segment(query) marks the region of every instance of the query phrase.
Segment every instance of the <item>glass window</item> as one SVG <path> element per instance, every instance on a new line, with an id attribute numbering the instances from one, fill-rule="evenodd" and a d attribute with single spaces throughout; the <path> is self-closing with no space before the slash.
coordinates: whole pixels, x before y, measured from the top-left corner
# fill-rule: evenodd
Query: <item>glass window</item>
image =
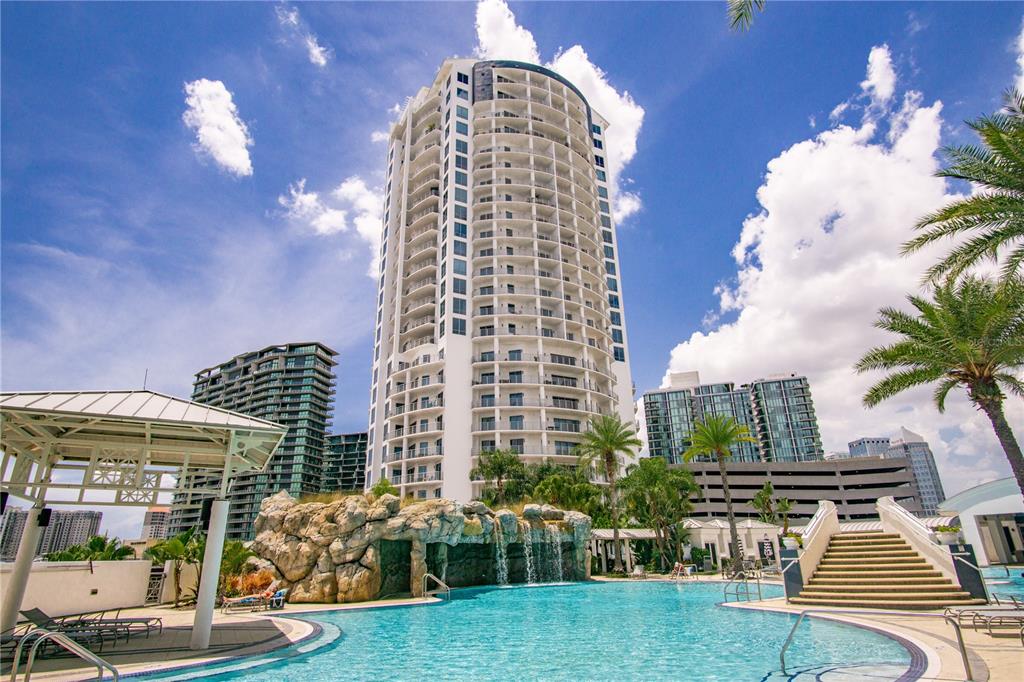
<path id="1" fill-rule="evenodd" d="M 466 280 L 458 278 L 454 278 L 453 283 L 453 292 L 459 294 L 466 294 Z"/>
<path id="2" fill-rule="evenodd" d="M 463 256 L 467 255 L 467 246 L 465 241 L 455 240 L 453 252 L 455 255 L 459 255 Z"/>
<path id="3" fill-rule="evenodd" d="M 614 247 L 605 245 L 604 247 L 604 253 L 605 257 L 610 259 L 614 257 Z"/>
<path id="4" fill-rule="evenodd" d="M 610 261 L 605 261 L 606 274 L 616 275 L 616 268 L 614 262 Z"/>
<path id="5" fill-rule="evenodd" d="M 617 280 L 612 277 L 607 277 L 607 283 L 609 290 L 614 291 L 618 291 L 617 284 Z"/>
<path id="6" fill-rule="evenodd" d="M 609 305 L 613 308 L 619 308 L 620 306 L 619 301 L 619 297 L 614 294 L 609 294 L 608 297 Z"/>
<path id="7" fill-rule="evenodd" d="M 598 170 L 596 172 L 597 179 L 601 181 L 606 181 L 606 176 L 605 171 L 599 170 Z"/>
<path id="8" fill-rule="evenodd" d="M 616 361 L 625 361 L 624 349 L 617 346 L 613 348 L 614 357 Z"/>
<path id="9" fill-rule="evenodd" d="M 524 430 L 524 419 L 522 415 L 515 415 L 509 417 L 509 426 L 511 430 Z"/>
<path id="10" fill-rule="evenodd" d="M 457 105 L 456 110 L 456 116 L 464 119 L 468 119 L 468 110 L 465 106 Z"/>
<path id="11" fill-rule="evenodd" d="M 602 240 L 606 243 L 612 243 L 612 232 L 605 230 L 602 233 Z M 604 220 L 604 217 L 601 218 Z"/>
<path id="12" fill-rule="evenodd" d="M 456 151 L 460 153 L 464 154 L 468 153 L 468 143 L 464 140 L 456 140 L 455 145 Z"/>
<path id="13" fill-rule="evenodd" d="M 595 161 L 596 165 L 602 168 L 605 166 L 605 162 L 603 157 L 595 155 Z"/>
<path id="14" fill-rule="evenodd" d="M 465 170 L 468 168 L 468 164 L 467 157 L 458 155 L 455 157 L 456 161 L 455 164 L 456 168 Z"/>
<path id="15" fill-rule="evenodd" d="M 468 216 L 467 207 L 459 205 L 455 205 L 454 215 L 455 219 L 466 220 Z"/>
<path id="16" fill-rule="evenodd" d="M 613 328 L 612 333 L 612 338 L 615 343 L 624 343 L 623 335 L 621 330 L 617 328 Z"/>
<path id="17" fill-rule="evenodd" d="M 454 225 L 454 235 L 458 237 L 467 238 L 467 228 L 466 224 L 456 222 Z"/>
<path id="18" fill-rule="evenodd" d="M 457 97 L 468 100 L 468 91 L 462 88 L 458 88 L 457 87 L 456 92 Z"/>
<path id="19" fill-rule="evenodd" d="M 466 299 L 455 297 L 453 300 L 453 305 L 452 310 L 454 314 L 459 314 L 466 315 Z"/>
<path id="20" fill-rule="evenodd" d="M 466 275 L 467 274 L 466 261 L 462 259 L 454 259 L 453 271 L 455 274 Z"/>
<path id="21" fill-rule="evenodd" d="M 457 73 L 457 82 L 465 84 L 469 84 L 469 75 L 461 73 Z"/>
<path id="22" fill-rule="evenodd" d="M 467 179 L 467 174 L 460 171 L 455 171 L 455 185 L 465 186 L 468 184 Z"/>
<path id="23" fill-rule="evenodd" d="M 509 395 L 509 406 L 524 406 L 524 393 L 513 393 Z"/>
<path id="24" fill-rule="evenodd" d="M 603 145 L 601 140 L 597 139 L 593 139 L 594 145 L 595 149 L 603 149 Z"/>
<path id="25" fill-rule="evenodd" d="M 522 350 L 520 349 L 508 350 L 508 361 L 522 361 Z"/>
<path id="26" fill-rule="evenodd" d="M 481 396 L 480 402 L 480 406 L 485 407 L 493 407 L 495 404 L 495 398 L 494 394 L 486 394 Z"/>
<path id="27" fill-rule="evenodd" d="M 606 199 L 608 198 L 608 191 L 606 187 L 602 186 L 598 186 L 598 193 L 599 197 Z"/>
<path id="28" fill-rule="evenodd" d="M 466 321 L 461 318 L 453 318 L 452 330 L 454 334 L 461 335 L 466 335 Z"/>
<path id="29" fill-rule="evenodd" d="M 595 134 L 601 134 L 601 127 L 597 124 L 592 124 L 592 132 Z"/>
<path id="30" fill-rule="evenodd" d="M 612 324 L 617 325 L 622 325 L 621 317 L 621 313 L 615 311 L 611 311 L 610 317 Z"/>
<path id="31" fill-rule="evenodd" d="M 467 201 L 467 190 L 456 186 L 454 194 L 455 201 L 466 203 Z"/>

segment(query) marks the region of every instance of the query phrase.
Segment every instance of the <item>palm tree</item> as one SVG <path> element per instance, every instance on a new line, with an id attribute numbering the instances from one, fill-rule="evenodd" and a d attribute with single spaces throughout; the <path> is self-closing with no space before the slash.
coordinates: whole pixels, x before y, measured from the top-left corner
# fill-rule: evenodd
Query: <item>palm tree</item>
<path id="1" fill-rule="evenodd" d="M 506 503 L 506 484 L 510 479 L 525 478 L 526 468 L 516 453 L 511 450 L 496 449 L 492 451 L 481 454 L 478 464 L 470 473 L 470 477 L 475 480 L 494 481 L 496 500 L 496 504 L 501 505 Z"/>
<path id="2" fill-rule="evenodd" d="M 1004 278 L 1018 273 L 1024 260 L 1024 94 L 1012 89 L 1004 94 L 1005 110 L 967 123 L 981 138 L 982 146 L 947 147 L 943 150 L 952 162 L 948 167 L 938 172 L 937 176 L 969 181 L 981 189 L 967 198 L 953 202 L 920 220 L 915 229 L 924 231 L 903 245 L 903 254 L 916 251 L 931 243 L 947 238 L 968 237 L 964 242 L 956 245 L 946 258 L 928 270 L 928 277 L 937 283 L 947 276 L 956 277 L 982 261 L 998 259 L 1000 250 L 1008 251 L 1003 268 Z"/>
<path id="3" fill-rule="evenodd" d="M 889 375 L 872 386 L 864 396 L 864 403 L 871 407 L 910 388 L 936 383 L 933 398 L 939 413 L 944 412 L 946 399 L 952 388 L 963 387 L 976 407 L 988 416 L 1020 488 L 1024 493 L 1024 457 L 1003 412 L 1004 391 L 1024 397 L 1024 383 L 1014 373 L 1024 366 L 1024 281 L 1018 275 L 999 282 L 968 276 L 959 281 L 948 280 L 934 291 L 934 302 L 918 296 L 907 297 L 917 314 L 911 314 L 892 308 L 883 308 L 875 326 L 901 336 L 893 345 L 873 348 L 855 365 L 859 373 L 875 370 L 890 371 Z"/>
<path id="4" fill-rule="evenodd" d="M 697 421 L 690 435 L 691 446 L 684 454 L 684 460 L 690 461 L 699 456 L 713 457 L 718 463 L 726 505 L 727 518 L 730 530 L 731 553 L 735 570 L 739 570 L 742 559 L 740 555 L 738 534 L 728 481 L 725 460 L 731 455 L 730 446 L 744 442 L 756 443 L 755 439 L 751 436 L 747 427 L 738 423 L 732 417 L 717 415 L 706 415 L 702 421 Z"/>
<path id="5" fill-rule="evenodd" d="M 60 551 L 46 554 L 47 561 L 116 561 L 134 558 L 135 552 L 133 548 L 127 545 L 123 545 L 118 538 L 110 539 L 106 536 L 93 536 L 83 544 L 69 547 Z"/>
<path id="6" fill-rule="evenodd" d="M 767 0 L 727 0 L 730 29 L 748 30 L 753 22 L 755 11 L 763 11 Z"/>
<path id="7" fill-rule="evenodd" d="M 236 540 L 230 540 L 224 543 L 219 579 L 219 590 L 222 594 L 228 581 L 231 577 L 243 575 L 249 567 L 248 559 L 257 555 L 240 541 Z"/>
<path id="8" fill-rule="evenodd" d="M 692 473 L 684 469 L 671 469 L 663 457 L 642 458 L 619 483 L 624 493 L 626 507 L 638 522 L 653 529 L 662 568 L 666 568 L 669 554 L 669 540 L 671 535 L 675 540 L 676 561 L 681 561 L 681 535 L 678 526 L 692 511 L 690 497 L 697 489 Z"/>
<path id="9" fill-rule="evenodd" d="M 590 419 L 589 429 L 583 436 L 582 442 L 576 448 L 580 464 L 587 468 L 594 467 L 602 469 L 608 484 L 608 495 L 613 533 L 613 545 L 616 549 L 613 571 L 622 573 L 623 565 L 619 550 L 619 514 L 617 488 L 617 477 L 622 464 L 620 456 L 631 454 L 634 449 L 642 447 L 642 442 L 637 438 L 634 430 L 622 421 L 618 415 L 602 415 Z"/>
<path id="10" fill-rule="evenodd" d="M 194 553 L 191 547 L 195 529 L 189 529 L 170 538 L 163 540 L 146 550 L 144 555 L 156 562 L 163 564 L 168 561 L 172 562 L 172 576 L 174 588 L 174 606 L 176 607 L 180 604 L 181 590 L 180 578 L 182 566 L 190 560 Z"/>
<path id="11" fill-rule="evenodd" d="M 781 498 L 776 501 L 775 509 L 783 524 L 782 534 L 787 535 L 789 531 L 789 516 L 792 511 L 793 503 L 787 498 Z"/>

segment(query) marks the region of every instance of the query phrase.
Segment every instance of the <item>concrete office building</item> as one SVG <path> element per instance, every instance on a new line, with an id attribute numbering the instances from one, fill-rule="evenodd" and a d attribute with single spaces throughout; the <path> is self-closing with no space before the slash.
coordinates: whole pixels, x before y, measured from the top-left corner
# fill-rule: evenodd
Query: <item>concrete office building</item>
<path id="1" fill-rule="evenodd" d="M 434 80 L 409 101 L 390 134 L 369 418 L 368 487 L 385 476 L 406 495 L 469 500 L 478 486 L 469 475 L 480 454 L 496 448 L 511 448 L 527 462 L 575 463 L 573 451 L 591 415 L 616 413 L 632 422 L 632 394 L 617 243 L 611 210 L 605 133 L 607 124 L 572 83 L 546 68 L 516 61 L 445 60 Z"/>
<path id="2" fill-rule="evenodd" d="M 49 522 L 40 536 L 35 555 L 43 555 L 85 543 L 88 539 L 98 534 L 102 518 L 102 512 L 92 511 L 71 511 L 51 509 Z M 28 515 L 28 510 L 9 506 L 0 518 L 0 561 L 14 561 Z"/>
<path id="3" fill-rule="evenodd" d="M 813 516 L 820 500 L 829 500 L 835 503 L 841 521 L 877 518 L 876 503 L 879 497 L 890 496 L 912 513 L 920 514 L 922 510 L 910 461 L 905 458 L 864 457 L 812 462 L 728 462 L 727 472 L 735 513 L 738 518 L 758 518 L 758 512 L 750 503 L 766 481 L 771 481 L 777 498 L 786 498 L 793 502 L 790 520 L 806 520 Z M 693 517 L 726 517 L 726 509 L 720 473 L 716 462 L 693 462 L 682 465 L 693 472 L 701 492 L 700 499 L 694 499 Z"/>
<path id="4" fill-rule="evenodd" d="M 739 443 L 731 449 L 733 461 L 820 461 L 824 455 L 809 385 L 805 377 L 793 375 L 758 380 L 737 387 L 732 383 L 700 384 L 698 372 L 670 373 L 670 387 L 644 393 L 644 416 L 647 444 L 651 456 L 662 456 L 671 463 L 679 463 L 690 444 L 688 436 L 696 422 L 708 415 L 730 416 L 747 428 L 758 443 Z"/>
<path id="5" fill-rule="evenodd" d="M 154 506 L 148 508 L 145 512 L 140 540 L 157 540 L 169 537 L 170 519 L 171 512 L 170 507 L 164 506 Z"/>
<path id="6" fill-rule="evenodd" d="M 872 437 L 860 438 L 848 444 L 850 457 L 872 455 L 894 458 L 906 458 L 910 460 L 920 495 L 923 514 L 931 516 L 936 514 L 945 496 L 933 454 L 924 438 L 902 426 L 896 437 L 891 439 L 886 437 Z"/>
<path id="7" fill-rule="evenodd" d="M 890 439 L 881 437 L 868 437 L 864 438 L 860 438 L 848 444 L 848 457 L 883 456 L 888 452 L 890 445 Z"/>
<path id="8" fill-rule="evenodd" d="M 366 455 L 368 434 L 364 432 L 345 434 L 332 434 L 327 437 L 327 450 L 324 461 L 323 479 L 321 488 L 324 492 L 362 490 L 365 486 Z"/>
<path id="9" fill-rule="evenodd" d="M 233 478 L 228 495 L 230 506 L 227 530 L 227 539 L 250 540 L 254 535 L 253 522 L 263 498 L 283 490 L 295 496 L 321 491 L 327 430 L 334 393 L 336 352 L 319 342 L 301 342 L 271 346 L 239 355 L 221 364 L 200 371 L 195 376 L 192 400 L 279 423 L 289 428 L 288 433 L 270 460 L 267 471 L 241 474 Z M 173 535 L 200 524 L 203 495 L 187 493 L 174 496 L 169 533 Z"/>

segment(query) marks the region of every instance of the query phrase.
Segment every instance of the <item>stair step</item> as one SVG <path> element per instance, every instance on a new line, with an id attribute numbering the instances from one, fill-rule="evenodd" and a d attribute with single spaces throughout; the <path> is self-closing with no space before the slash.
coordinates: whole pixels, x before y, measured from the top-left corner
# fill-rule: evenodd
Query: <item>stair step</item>
<path id="1" fill-rule="evenodd" d="M 906 549 L 908 550 L 876 550 L 863 552 L 829 551 L 823 556 L 823 560 L 836 560 L 840 559 L 861 560 L 876 558 L 881 559 L 892 557 L 920 557 L 914 550 Z"/>
<path id="2" fill-rule="evenodd" d="M 899 564 L 915 563 L 927 566 L 927 562 L 918 555 L 913 554 L 909 556 L 890 556 L 866 557 L 850 558 L 846 557 L 834 558 L 825 557 L 819 563 L 826 566 L 835 565 L 865 565 L 865 558 L 874 558 L 885 560 L 878 563 Z"/>
<path id="3" fill-rule="evenodd" d="M 807 584 L 812 585 L 876 585 L 880 582 L 891 582 L 900 586 L 909 587 L 925 586 L 929 585 L 942 586 L 952 584 L 949 580 L 936 572 L 935 576 L 908 577 L 900 575 L 886 576 L 880 580 L 873 575 L 867 576 L 863 574 L 854 574 L 839 577 L 830 575 L 824 576 L 815 575 Z M 869 578 L 871 582 L 863 582 Z"/>
<path id="4" fill-rule="evenodd" d="M 824 572 L 831 573 L 846 573 L 850 572 L 880 574 L 889 573 L 897 573 L 904 575 L 922 577 L 926 575 L 942 575 L 931 566 L 924 563 L 915 564 L 901 563 L 894 564 L 888 563 L 877 563 L 875 564 L 850 564 L 830 566 L 818 566 L 816 574 Z"/>
<path id="5" fill-rule="evenodd" d="M 880 531 L 859 531 L 855 532 L 851 531 L 849 532 L 840 532 L 833 535 L 832 538 L 853 539 L 893 539 L 900 538 L 900 535 L 895 533 L 884 533 Z"/>
<path id="6" fill-rule="evenodd" d="M 844 598 L 848 595 L 857 595 L 871 593 L 896 594 L 901 596 L 906 595 L 908 590 L 915 590 L 909 594 L 933 594 L 937 596 L 943 596 L 950 593 L 959 596 L 966 594 L 960 587 L 948 583 L 944 585 L 885 585 L 863 584 L 833 585 L 809 584 L 800 594 L 824 593 L 840 595 Z"/>
<path id="7" fill-rule="evenodd" d="M 891 550 L 907 550 L 912 549 L 907 543 L 903 542 L 869 543 L 858 544 L 846 543 L 833 543 L 828 544 L 827 552 L 841 551 L 846 552 L 888 551 Z"/>
<path id="8" fill-rule="evenodd" d="M 790 603 L 819 606 L 830 606 L 904 610 L 925 610 L 938 609 L 950 606 L 967 606 L 984 604 L 986 600 L 969 598 L 961 599 L 944 599 L 913 601 L 902 601 L 898 598 L 889 599 L 875 598 L 848 600 L 839 600 L 829 597 L 795 597 L 790 599 Z"/>

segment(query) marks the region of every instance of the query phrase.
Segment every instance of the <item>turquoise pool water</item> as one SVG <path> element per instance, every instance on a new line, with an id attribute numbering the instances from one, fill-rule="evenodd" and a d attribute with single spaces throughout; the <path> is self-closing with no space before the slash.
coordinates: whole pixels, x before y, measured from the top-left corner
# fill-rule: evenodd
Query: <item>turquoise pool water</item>
<path id="1" fill-rule="evenodd" d="M 1024 567 L 1018 566 L 1009 568 L 1009 576 L 1006 569 L 1002 567 L 990 567 L 982 569 L 989 592 L 998 595 L 1011 595 L 1019 599 L 1024 599 Z"/>
<path id="2" fill-rule="evenodd" d="M 597 679 L 758 681 L 799 679 L 896 680 L 911 667 L 911 655 L 901 644 L 875 632 L 810 618 L 802 627 L 787 658 L 790 676 L 781 676 L 777 654 L 794 620 L 788 615 L 721 607 L 722 585 L 627 582 L 487 589 L 455 590 L 449 604 L 312 614 L 307 618 L 340 635 L 330 645 L 311 652 L 259 664 L 259 659 L 249 660 L 241 671 L 212 667 L 147 679 L 194 679 L 198 674 L 217 673 L 213 679 L 265 682 L 436 678 L 450 680 L 583 680 Z M 781 596 L 781 589 L 769 586 L 765 596 Z"/>

